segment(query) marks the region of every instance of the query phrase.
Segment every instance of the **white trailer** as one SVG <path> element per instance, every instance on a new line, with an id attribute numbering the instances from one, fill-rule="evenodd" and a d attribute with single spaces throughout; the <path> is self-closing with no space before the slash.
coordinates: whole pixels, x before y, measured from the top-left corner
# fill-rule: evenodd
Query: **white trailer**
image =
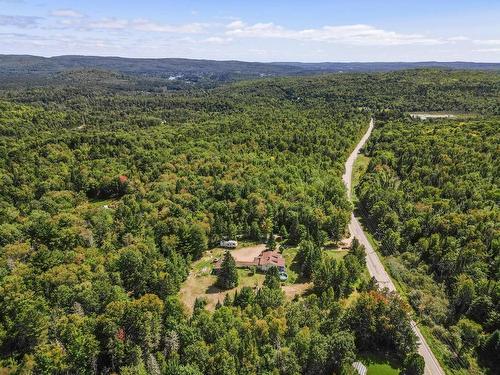
<path id="1" fill-rule="evenodd" d="M 220 243 L 220 247 L 227 248 L 236 248 L 238 246 L 238 242 L 235 240 L 221 240 Z"/>

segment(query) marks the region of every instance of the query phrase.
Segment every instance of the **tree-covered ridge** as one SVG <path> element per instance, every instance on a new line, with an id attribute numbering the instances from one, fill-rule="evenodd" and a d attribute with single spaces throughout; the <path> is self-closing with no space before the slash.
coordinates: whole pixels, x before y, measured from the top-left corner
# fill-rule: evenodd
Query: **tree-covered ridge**
<path id="1" fill-rule="evenodd" d="M 484 345 L 479 351 L 488 359 L 498 358 L 497 352 L 485 343 L 496 335 L 500 327 L 500 293 L 499 272 L 500 267 L 499 184 L 500 162 L 498 158 L 500 141 L 500 119 L 496 116 L 464 119 L 423 121 L 404 119 L 379 122 L 365 151 L 371 158 L 369 167 L 357 190 L 360 203 L 381 242 L 381 249 L 384 254 L 398 257 L 388 263 L 393 276 L 411 288 L 409 299 L 419 315 L 434 327 L 434 334 L 449 346 L 451 362 L 464 361 L 462 345 L 469 345 L 474 349 L 480 344 L 460 337 L 460 332 L 473 326 L 476 332 L 484 331 Z M 440 331 L 439 325 L 446 327 L 450 332 Z"/>
<path id="2" fill-rule="evenodd" d="M 245 106 L 270 102 L 288 102 L 304 108 L 321 104 L 348 111 L 364 108 L 375 110 L 418 111 L 446 111 L 499 113 L 500 72 L 481 72 L 425 69 L 386 73 L 348 73 L 290 78 L 268 78 L 256 81 L 244 81 L 226 85 L 213 89 L 205 90 L 193 85 L 177 90 L 159 82 L 137 82 L 136 77 L 101 71 L 68 72 L 72 82 L 52 80 L 48 83 L 27 88 L 0 88 L 2 97 L 13 101 L 40 105 L 46 108 L 59 110 L 64 107 L 69 117 L 62 123 L 69 127 L 77 126 L 86 121 L 87 125 L 109 127 L 112 123 L 147 126 L 152 124 L 145 119 L 155 119 L 159 121 L 183 121 L 208 112 L 241 111 Z"/>

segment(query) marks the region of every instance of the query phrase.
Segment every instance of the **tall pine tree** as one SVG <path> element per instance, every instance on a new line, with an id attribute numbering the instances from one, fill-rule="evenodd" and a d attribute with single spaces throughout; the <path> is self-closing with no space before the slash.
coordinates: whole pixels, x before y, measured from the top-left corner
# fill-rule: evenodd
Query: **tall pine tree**
<path id="1" fill-rule="evenodd" d="M 274 233 L 272 232 L 271 232 L 267 240 L 266 246 L 266 250 L 271 251 L 275 251 L 277 247 L 277 244 Z"/>
<path id="2" fill-rule="evenodd" d="M 225 251 L 224 258 L 221 265 L 221 269 L 219 273 L 217 282 L 217 286 L 223 289 L 230 289 L 235 288 L 238 284 L 238 276 L 235 261 L 229 251 Z"/>

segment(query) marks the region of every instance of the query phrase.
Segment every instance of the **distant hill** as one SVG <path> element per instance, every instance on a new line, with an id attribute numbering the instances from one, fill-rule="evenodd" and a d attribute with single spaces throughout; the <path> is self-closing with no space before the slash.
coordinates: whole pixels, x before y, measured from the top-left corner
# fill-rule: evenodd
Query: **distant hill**
<path id="1" fill-rule="evenodd" d="M 444 62 L 399 62 L 337 63 L 333 62 L 315 63 L 285 62 L 262 63 L 256 62 L 204 60 L 173 58 L 154 59 L 150 58 L 132 58 L 85 56 L 60 56 L 48 58 L 28 55 L 0 55 L 0 87 L 10 87 L 18 85 L 44 85 L 50 83 L 68 83 L 68 79 L 73 80 L 77 77 L 82 78 L 86 75 L 95 76 L 97 71 L 105 71 L 121 75 L 121 77 L 111 77 L 115 83 L 119 81 L 129 84 L 132 80 L 135 85 L 148 84 L 156 84 L 161 87 L 160 82 L 170 88 L 183 88 L 191 84 L 211 85 L 238 80 L 265 77 L 292 76 L 325 73 L 358 72 L 385 72 L 408 69 L 423 68 L 433 68 L 479 70 L 493 70 L 500 71 L 500 63 Z M 81 72 L 75 75 L 67 76 L 72 72 Z"/>
<path id="2" fill-rule="evenodd" d="M 424 68 L 458 69 L 465 70 L 500 70 L 500 63 L 486 63 L 464 62 L 444 62 L 428 61 L 426 62 L 360 62 L 338 63 L 334 62 L 314 63 L 287 62 L 273 63 L 271 64 L 300 68 L 306 70 L 332 72 L 384 72 L 411 69 Z"/>
<path id="3" fill-rule="evenodd" d="M 1 74 L 12 73 L 52 73 L 67 70 L 92 68 L 117 71 L 122 73 L 143 74 L 176 74 L 191 73 L 206 74 L 231 73 L 255 75 L 278 75 L 297 74 L 314 71 L 332 72 L 347 71 L 373 72 L 378 71 L 390 71 L 417 68 L 431 68 L 429 67 L 456 69 L 492 70 L 500 70 L 500 63 L 446 62 L 371 62 L 361 63 L 357 62 L 341 63 L 332 62 L 316 63 L 285 62 L 263 63 L 253 62 L 204 60 L 173 58 L 164 58 L 160 59 L 144 58 L 101 57 L 93 56 L 60 56 L 48 58 L 28 55 L 0 55 L 0 70 Z"/>
<path id="4" fill-rule="evenodd" d="M 282 64 L 276 64 L 235 61 L 223 61 L 170 58 L 160 59 L 138 58 L 105 57 L 87 56 L 60 56 L 48 58 L 28 55 L 0 55 L 0 70 L 1 74 L 10 73 L 30 73 L 39 74 L 60 72 L 65 70 L 84 69 L 97 69 L 110 70 L 128 74 L 164 75 L 195 74 L 217 74 L 230 73 L 246 75 L 279 75 L 296 74 L 311 68 Z"/>

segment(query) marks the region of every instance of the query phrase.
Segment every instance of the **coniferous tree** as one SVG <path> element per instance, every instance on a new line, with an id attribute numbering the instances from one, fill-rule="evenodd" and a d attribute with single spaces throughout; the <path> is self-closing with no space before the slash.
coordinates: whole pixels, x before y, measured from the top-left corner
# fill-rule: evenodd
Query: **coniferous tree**
<path id="1" fill-rule="evenodd" d="M 262 285 L 271 289 L 279 289 L 281 288 L 281 284 L 279 271 L 277 267 L 273 266 L 266 271 L 266 275 L 265 279 Z"/>
<path id="2" fill-rule="evenodd" d="M 239 293 L 235 294 L 234 303 L 235 306 L 239 306 L 243 308 L 247 307 L 249 305 L 254 301 L 255 295 L 251 287 L 246 286 L 241 289 Z"/>
<path id="3" fill-rule="evenodd" d="M 230 289 L 235 288 L 238 284 L 238 275 L 234 258 L 232 256 L 229 251 L 226 251 L 223 259 L 217 281 L 217 286 L 223 289 Z"/>
<path id="4" fill-rule="evenodd" d="M 270 232 L 269 236 L 266 243 L 266 250 L 271 251 L 272 251 L 276 250 L 277 246 L 277 244 L 274 233 Z"/>
<path id="5" fill-rule="evenodd" d="M 416 353 L 411 353 L 407 355 L 403 363 L 403 368 L 401 373 L 404 375 L 420 375 L 424 374 L 425 363 L 424 359 L 420 354 Z"/>
<path id="6" fill-rule="evenodd" d="M 301 263 L 301 270 L 302 276 L 308 279 L 311 278 L 312 275 L 317 266 L 320 264 L 322 255 L 321 248 L 317 246 L 311 241 L 303 240 L 299 245 L 299 251 L 298 256 Z"/>

